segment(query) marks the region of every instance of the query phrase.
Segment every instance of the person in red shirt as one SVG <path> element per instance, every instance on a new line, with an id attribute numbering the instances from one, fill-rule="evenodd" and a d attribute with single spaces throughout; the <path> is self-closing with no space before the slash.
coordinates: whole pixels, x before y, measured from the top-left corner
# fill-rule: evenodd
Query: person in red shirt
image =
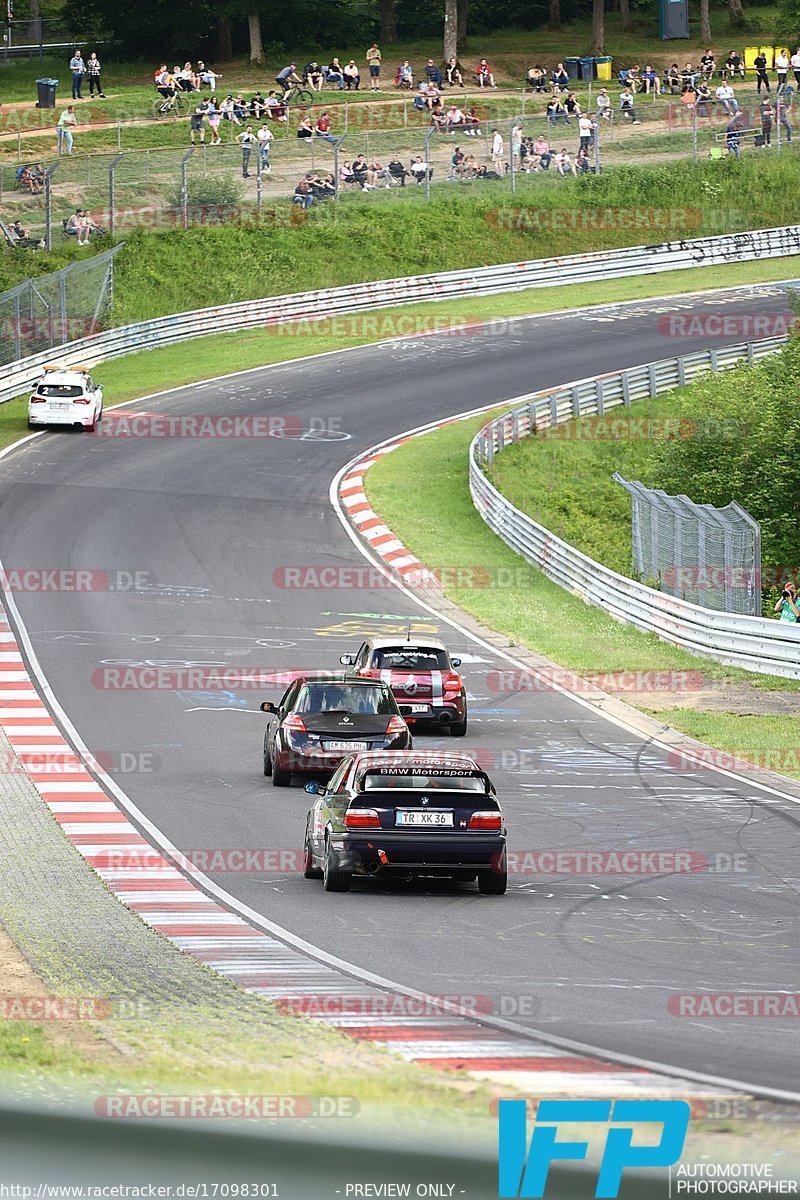
<path id="1" fill-rule="evenodd" d="M 337 139 L 331 134 L 330 129 L 331 122 L 328 110 L 322 112 L 317 120 L 315 127 L 315 134 L 334 145 Z"/>

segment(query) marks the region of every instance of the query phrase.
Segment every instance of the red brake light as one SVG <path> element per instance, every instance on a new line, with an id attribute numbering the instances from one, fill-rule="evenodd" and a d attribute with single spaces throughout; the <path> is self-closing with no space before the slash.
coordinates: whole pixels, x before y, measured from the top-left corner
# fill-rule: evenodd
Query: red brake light
<path id="1" fill-rule="evenodd" d="M 76 404 L 88 405 L 92 402 L 87 398 L 83 397 L 75 398 L 73 402 Z"/>
<path id="2" fill-rule="evenodd" d="M 460 691 L 462 686 L 462 681 L 460 675 L 451 671 L 444 677 L 443 686 L 445 690 Z"/>
<path id="3" fill-rule="evenodd" d="M 386 732 L 387 736 L 401 734 L 407 731 L 407 726 L 405 721 L 400 715 L 394 715 L 391 718 L 387 726 Z"/>
<path id="4" fill-rule="evenodd" d="M 306 727 L 302 718 L 296 714 L 291 714 L 284 720 L 283 725 L 285 729 L 301 732 L 306 732 Z"/>
<path id="5" fill-rule="evenodd" d="M 32 403 L 45 403 L 47 398 L 34 395 L 35 396 L 31 396 L 30 401 Z"/>
<path id="6" fill-rule="evenodd" d="M 377 812 L 373 809 L 348 809 L 345 814 L 344 821 L 346 828 L 350 829 L 359 828 L 380 828 L 380 820 Z"/>
<path id="7" fill-rule="evenodd" d="M 480 811 L 474 813 L 471 818 L 469 824 L 469 829 L 492 830 L 502 830 L 502 814 L 497 811 Z"/>

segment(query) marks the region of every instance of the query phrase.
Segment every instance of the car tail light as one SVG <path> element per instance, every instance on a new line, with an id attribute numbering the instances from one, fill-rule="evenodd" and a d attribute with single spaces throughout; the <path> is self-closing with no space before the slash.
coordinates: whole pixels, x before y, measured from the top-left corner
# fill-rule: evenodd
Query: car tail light
<path id="1" fill-rule="evenodd" d="M 74 399 L 73 403 L 81 405 L 88 405 L 91 403 L 90 399 L 83 397 L 79 397 Z"/>
<path id="2" fill-rule="evenodd" d="M 33 395 L 30 399 L 30 403 L 35 404 L 42 403 L 46 403 L 46 399 L 47 398 Z"/>
<path id="3" fill-rule="evenodd" d="M 403 717 L 394 714 L 391 718 L 387 726 L 386 735 L 391 736 L 399 735 L 407 731 L 407 725 Z"/>
<path id="4" fill-rule="evenodd" d="M 283 723 L 284 728 L 292 731 L 303 732 L 307 732 L 303 719 L 298 714 L 292 714 L 287 717 Z"/>
<path id="5" fill-rule="evenodd" d="M 462 686 L 462 681 L 460 675 L 451 671 L 445 677 L 443 683 L 444 690 L 455 691 L 460 691 Z"/>
<path id="6" fill-rule="evenodd" d="M 469 823 L 469 829 L 490 830 L 502 830 L 502 814 L 497 811 L 480 811 L 473 813 Z"/>
<path id="7" fill-rule="evenodd" d="M 366 668 L 359 672 L 360 676 L 367 678 L 380 678 L 380 670 L 373 668 Z"/>
<path id="8" fill-rule="evenodd" d="M 344 821 L 346 828 L 351 829 L 374 828 L 380 828 L 380 820 L 377 811 L 373 809 L 348 809 L 345 814 Z"/>

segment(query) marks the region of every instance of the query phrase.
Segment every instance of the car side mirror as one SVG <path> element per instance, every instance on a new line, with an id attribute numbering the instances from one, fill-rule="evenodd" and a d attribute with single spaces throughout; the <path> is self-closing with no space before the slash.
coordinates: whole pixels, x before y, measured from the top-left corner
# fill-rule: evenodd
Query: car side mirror
<path id="1" fill-rule="evenodd" d="M 340 664 L 347 666 L 353 665 L 354 659 L 352 655 L 346 654 L 342 654 L 339 659 Z"/>
<path id="2" fill-rule="evenodd" d="M 451 662 L 452 666 L 456 668 L 461 666 L 462 662 L 461 658 L 451 658 Z"/>
<path id="3" fill-rule="evenodd" d="M 260 706 L 260 710 L 263 712 L 275 714 L 277 711 L 276 705 L 274 703 L 267 701 L 263 701 Z"/>
<path id="4" fill-rule="evenodd" d="M 320 789 L 319 784 L 315 781 L 310 781 L 305 784 L 304 789 L 305 792 L 311 795 L 316 795 L 320 794 Z"/>

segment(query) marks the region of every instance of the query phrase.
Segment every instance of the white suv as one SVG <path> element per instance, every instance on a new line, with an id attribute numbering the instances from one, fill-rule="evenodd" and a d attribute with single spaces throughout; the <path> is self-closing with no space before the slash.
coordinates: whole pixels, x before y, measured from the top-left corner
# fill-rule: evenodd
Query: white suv
<path id="1" fill-rule="evenodd" d="M 44 375 L 37 384 L 29 400 L 28 411 L 28 427 L 32 429 L 42 426 L 67 426 L 93 430 L 103 414 L 103 395 L 101 387 L 94 382 L 86 370 L 79 368 L 63 368 L 53 366 L 44 368 Z"/>

